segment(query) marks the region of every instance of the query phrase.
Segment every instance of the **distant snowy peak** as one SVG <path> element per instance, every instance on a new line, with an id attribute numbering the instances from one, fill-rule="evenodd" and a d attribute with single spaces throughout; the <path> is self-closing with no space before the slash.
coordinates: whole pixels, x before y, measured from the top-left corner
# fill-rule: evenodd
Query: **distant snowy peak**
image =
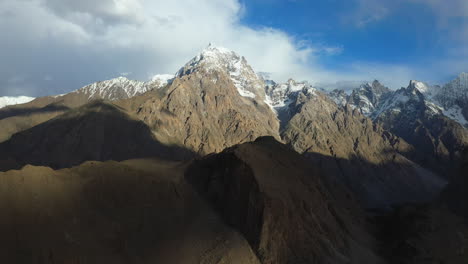
<path id="1" fill-rule="evenodd" d="M 176 75 L 176 77 L 182 77 L 197 72 L 202 69 L 207 72 L 218 71 L 225 72 L 230 77 L 241 96 L 255 98 L 258 96 L 262 98 L 265 96 L 263 91 L 264 85 L 263 79 L 258 76 L 247 62 L 245 58 L 228 49 L 220 47 L 215 47 L 210 45 L 180 69 Z"/>
<path id="2" fill-rule="evenodd" d="M 147 91 L 147 87 L 144 82 L 134 80 L 130 80 L 125 77 L 119 77 L 113 79 L 97 82 L 86 86 L 76 91 L 76 93 L 81 93 L 86 95 L 90 99 L 95 99 L 100 98 L 110 100 L 114 100 L 130 98 L 136 95 L 141 94 Z"/>
<path id="3" fill-rule="evenodd" d="M 268 103 L 272 108 L 276 109 L 281 108 L 287 106 L 291 101 L 292 103 L 292 98 L 297 92 L 314 93 L 316 92 L 316 89 L 307 82 L 297 82 L 293 79 L 289 79 L 286 83 L 282 83 L 278 84 L 274 82 L 266 86 L 265 90 L 267 97 Z"/>
<path id="4" fill-rule="evenodd" d="M 338 106 L 344 106 L 347 104 L 349 96 L 344 90 L 336 89 L 333 90 L 327 93 L 328 97 L 334 101 Z"/>
<path id="5" fill-rule="evenodd" d="M 437 90 L 432 96 L 433 100 L 443 108 L 444 114 L 450 118 L 458 122 L 468 128 L 468 73 L 461 73 L 458 77 Z"/>
<path id="6" fill-rule="evenodd" d="M 456 105 L 462 108 L 468 106 L 468 73 L 461 73 L 458 77 L 445 85 L 434 95 L 434 99 L 440 103 L 441 103 L 443 107 L 448 108 L 452 107 Z"/>
<path id="7" fill-rule="evenodd" d="M 84 94 L 90 99 L 99 99 L 114 100 L 125 99 L 133 97 L 144 93 L 150 90 L 154 89 L 158 89 L 163 87 L 172 82 L 174 75 L 163 74 L 153 76 L 150 81 L 146 82 L 139 81 L 135 80 L 130 80 L 125 77 L 119 77 L 112 79 L 104 81 L 93 83 L 77 90 L 73 93 L 79 93 Z"/>
<path id="8" fill-rule="evenodd" d="M 415 80 L 411 80 L 407 89 L 412 92 L 416 94 L 416 92 L 420 92 L 419 93 L 424 95 L 425 99 L 429 100 L 433 98 L 440 90 L 440 86 L 434 86 L 427 84 L 427 83 Z"/>
<path id="9" fill-rule="evenodd" d="M 165 74 L 157 74 L 159 75 L 154 75 L 151 79 L 149 83 L 159 86 L 160 88 L 165 86 L 168 84 L 172 83 L 175 77 L 175 75 Z"/>
<path id="10" fill-rule="evenodd" d="M 443 115 L 443 108 L 433 101 L 431 99 L 431 94 L 436 88 L 425 83 L 417 81 L 410 81 L 410 82 L 407 88 L 402 88 L 393 92 L 384 100 L 381 103 L 371 115 L 373 118 L 377 118 L 388 115 L 401 113 L 411 118 L 408 120 L 416 120 L 422 115 L 428 116 L 439 115 Z"/>
<path id="11" fill-rule="evenodd" d="M 23 96 L 13 97 L 6 96 L 4 97 L 0 97 L 0 108 L 2 108 L 10 105 L 14 105 L 27 103 L 35 99 L 34 97 Z"/>
<path id="12" fill-rule="evenodd" d="M 391 93 L 391 90 L 383 85 L 379 81 L 375 80 L 371 83 L 369 82 L 361 85 L 358 89 L 354 89 L 351 94 L 347 102 L 350 107 L 354 109 L 359 109 L 361 113 L 367 116 L 372 115 L 376 108 L 378 108 L 383 99 Z"/>

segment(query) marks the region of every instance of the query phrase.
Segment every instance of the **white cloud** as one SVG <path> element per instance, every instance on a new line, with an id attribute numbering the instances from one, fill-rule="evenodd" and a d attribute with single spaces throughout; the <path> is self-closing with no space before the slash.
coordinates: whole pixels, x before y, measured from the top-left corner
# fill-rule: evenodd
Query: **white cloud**
<path id="1" fill-rule="evenodd" d="M 310 46 L 303 46 L 300 40 L 295 39 L 284 32 L 270 28 L 253 29 L 239 23 L 244 7 L 236 0 L 181 0 L 177 1 L 163 0 L 107 0 L 101 1 L 87 0 L 83 1 L 65 0 L 2 0 L 0 4 L 0 29 L 2 40 L 8 40 L 0 44 L 0 56 L 5 59 L 0 64 L 0 94 L 16 94 L 20 83 L 16 83 L 14 87 L 2 82 L 21 70 L 32 76 L 23 83 L 24 87 L 39 87 L 47 74 L 53 74 L 55 86 L 50 90 L 33 88 L 28 94 L 57 93 L 75 89 L 89 82 L 109 78 L 124 72 L 131 72 L 130 77 L 140 79 L 162 72 L 174 72 L 210 42 L 230 48 L 245 56 L 256 69 L 272 73 L 273 77 L 283 79 L 295 75 L 304 78 L 318 66 L 312 63 L 316 49 Z M 48 81 L 46 85 L 50 86 L 52 82 Z"/>
<path id="2" fill-rule="evenodd" d="M 126 72 L 128 77 L 143 80 L 158 73 L 173 73 L 210 42 L 232 49 L 245 56 L 257 71 L 268 72 L 277 80 L 284 80 L 290 77 L 313 82 L 335 82 L 339 80 L 368 80 L 372 78 L 389 78 L 398 89 L 415 72 L 403 66 L 356 63 L 339 72 L 327 69 L 320 64 L 320 56 L 332 56 L 342 53 L 346 47 L 309 43 L 274 28 L 252 28 L 242 24 L 240 20 L 245 10 L 238 0 L 101 0 L 1 0 L 0 5 L 0 75 L 0 95 L 15 95 L 22 94 L 36 96 L 71 91 L 91 82 L 111 78 Z M 370 15 L 363 12 L 363 25 L 384 18 L 391 9 L 372 5 L 374 12 Z M 12 83 L 5 81 L 17 76 L 19 71 L 28 77 Z M 43 76 L 53 76 L 53 81 Z M 373 4 L 371 0 L 361 0 Z"/>

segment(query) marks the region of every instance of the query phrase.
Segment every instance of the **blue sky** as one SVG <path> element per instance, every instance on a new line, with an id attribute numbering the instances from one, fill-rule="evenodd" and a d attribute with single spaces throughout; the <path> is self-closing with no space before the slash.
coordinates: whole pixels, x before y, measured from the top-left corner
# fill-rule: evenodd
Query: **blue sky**
<path id="1" fill-rule="evenodd" d="M 313 84 L 332 87 L 338 82 L 342 85 L 352 86 L 364 81 L 379 80 L 391 88 L 397 89 L 408 84 L 411 78 L 441 85 L 463 71 L 468 71 L 468 0 L 320 0 L 139 0 L 1 0 L 0 7 L 0 95 L 22 95 L 39 96 L 66 93 L 93 82 L 121 76 L 144 81 L 156 74 L 172 74 L 210 43 L 231 49 L 244 56 L 257 72 L 269 72 L 274 81 L 284 81 L 290 78 L 309 81 Z"/>
<path id="2" fill-rule="evenodd" d="M 413 68 L 427 68 L 427 72 L 423 70 L 415 70 L 416 74 L 428 81 L 435 82 L 444 82 L 454 78 L 464 67 L 457 64 L 464 64 L 463 60 L 467 58 L 463 51 L 457 52 L 458 47 L 464 45 L 463 35 L 468 17 L 466 13 L 445 17 L 437 7 L 444 5 L 449 13 L 451 8 L 467 8 L 466 4 L 462 6 L 450 1 L 385 1 L 326 0 L 320 1 L 294 0 L 243 0 L 244 10 L 241 22 L 254 27 L 270 27 L 279 29 L 287 32 L 297 39 L 316 45 L 338 48 L 331 54 L 321 54 L 320 63 L 331 70 L 341 69 L 346 70 L 348 65 L 358 62 L 363 62 L 371 64 L 401 65 Z M 436 62 L 453 58 L 459 60 L 452 73 L 449 69 L 437 70 Z"/>

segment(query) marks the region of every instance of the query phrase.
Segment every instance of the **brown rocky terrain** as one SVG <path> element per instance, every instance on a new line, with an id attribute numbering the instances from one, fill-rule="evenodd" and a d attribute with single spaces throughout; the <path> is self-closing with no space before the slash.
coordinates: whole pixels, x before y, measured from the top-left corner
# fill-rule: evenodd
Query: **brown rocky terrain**
<path id="1" fill-rule="evenodd" d="M 412 151 L 412 146 L 400 138 L 389 133 L 360 113 L 359 109 L 343 108 L 339 107 L 325 95 L 316 91 L 312 93 L 302 93 L 298 95 L 295 102 L 290 105 L 290 112 L 294 113 L 281 135 L 284 141 L 289 143 L 294 150 L 309 157 L 311 161 L 325 168 L 331 176 L 337 178 L 351 188 L 368 207 L 379 207 L 394 203 L 413 201 L 426 201 L 435 197 L 444 186 L 444 182 L 431 172 L 424 169 L 406 158 L 402 154 Z"/>
<path id="2" fill-rule="evenodd" d="M 88 162 L 70 169 L 54 170 L 44 167 L 26 166 L 22 170 L 0 173 L 0 258 L 3 263 L 214 263 L 242 263 L 255 264 L 260 263 L 246 240 L 237 232 L 223 222 L 183 179 L 184 164 L 158 160 L 133 160 L 122 162 Z"/>
<path id="3" fill-rule="evenodd" d="M 464 148 L 468 146 L 468 130 L 458 123 L 442 115 L 434 114 L 428 114 L 428 109 L 423 101 L 412 100 L 404 106 L 400 112 L 390 112 L 379 117 L 376 121 L 385 129 L 404 139 L 409 142 L 414 146 L 415 150 L 408 154 L 409 157 L 426 167 L 427 167 L 448 178 L 455 172 L 451 169 L 458 167 L 462 158 L 461 153 Z"/>
<path id="4" fill-rule="evenodd" d="M 127 101 L 117 102 L 150 126 L 158 141 L 168 144 L 179 144 L 201 155 L 215 152 L 219 152 L 226 148 L 236 144 L 255 140 L 259 136 L 271 135 L 278 138 L 279 123 L 273 111 L 264 103 L 249 97 L 244 97 L 239 94 L 231 78 L 224 71 L 206 71 L 203 67 L 194 72 L 176 79 L 167 87 Z"/>
<path id="5" fill-rule="evenodd" d="M 263 138 L 254 143 L 246 143 L 196 161 L 192 163 L 176 162 L 154 159 L 117 162 L 86 162 L 76 167 L 58 170 L 28 165 L 21 170 L 0 173 L 0 259 L 9 263 L 244 263 L 366 263 L 384 263 L 375 253 L 378 246 L 369 233 L 362 213 L 354 203 L 341 204 L 340 200 L 329 193 L 322 180 L 322 172 L 311 167 L 303 157 L 273 139 Z"/>
<path id="6" fill-rule="evenodd" d="M 323 172 L 314 167 L 303 157 L 271 137 L 261 138 L 254 142 L 242 144 L 194 162 L 187 170 L 186 175 L 188 179 L 222 217 L 228 223 L 244 235 L 262 263 L 381 263 L 381 259 L 374 253 L 375 242 L 367 232 L 363 214 L 359 213 L 359 206 L 350 199 L 345 203 L 339 198 L 332 195 L 324 182 Z"/>

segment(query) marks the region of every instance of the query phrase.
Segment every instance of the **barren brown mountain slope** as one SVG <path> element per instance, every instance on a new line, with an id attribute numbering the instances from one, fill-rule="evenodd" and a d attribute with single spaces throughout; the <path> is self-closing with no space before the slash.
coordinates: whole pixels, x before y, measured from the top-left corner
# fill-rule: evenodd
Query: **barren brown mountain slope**
<path id="1" fill-rule="evenodd" d="M 66 113 L 32 128 L 16 134 L 9 140 L 0 144 L 0 169 L 4 171 L 9 169 L 20 168 L 27 164 L 47 166 L 58 168 L 70 167 L 89 160 L 123 160 L 132 158 L 151 157 L 155 156 L 170 159 L 180 159 L 191 157 L 191 152 L 176 146 L 168 146 L 156 141 L 151 131 L 146 124 L 127 115 L 123 110 L 112 104 L 96 101 L 84 106 L 70 110 Z"/>
<path id="2" fill-rule="evenodd" d="M 19 171 L 11 171 L 0 174 L 0 259 L 2 263 L 206 263 L 243 263 L 259 264 L 258 260 L 246 241 L 240 234 L 229 227 L 199 197 L 185 181 L 183 176 L 184 164 L 157 160 L 133 160 L 119 163 L 115 162 L 87 162 L 75 168 L 58 170 L 42 167 L 27 166 Z"/>
<path id="3" fill-rule="evenodd" d="M 207 199 L 228 224 L 234 227 L 244 235 L 263 263 L 381 263 L 380 258 L 375 255 L 376 244 L 368 233 L 364 215 L 349 196 L 347 201 L 333 195 L 325 185 L 323 172 L 310 165 L 306 159 L 286 146 L 276 141 L 270 136 L 251 143 L 245 143 L 228 149 L 219 154 L 211 155 L 193 163 L 186 172 L 186 176 L 203 196 Z"/>
<path id="4" fill-rule="evenodd" d="M 122 101 L 117 103 L 147 123 L 159 141 L 164 143 L 181 145 L 199 154 L 206 154 L 220 151 L 235 144 L 252 141 L 261 136 L 271 135 L 279 138 L 278 132 L 279 124 L 274 112 L 264 102 L 248 97 L 241 96 L 230 78 L 224 71 L 206 71 L 202 67 L 195 72 L 175 79 L 172 84 L 160 90 L 150 92 L 142 96 Z"/>
<path id="5" fill-rule="evenodd" d="M 289 143 L 293 149 L 309 157 L 311 161 L 325 168 L 331 177 L 336 177 L 349 186 L 368 207 L 379 207 L 394 203 L 413 201 L 417 202 L 430 200 L 435 197 L 444 186 L 444 182 L 431 172 L 424 169 L 406 158 L 402 154 L 412 151 L 412 147 L 403 140 L 386 131 L 356 110 L 352 110 L 347 107 L 343 108 L 339 107 L 325 95 L 319 92 L 299 94 L 289 110 L 293 115 L 281 135 L 284 141 Z"/>

